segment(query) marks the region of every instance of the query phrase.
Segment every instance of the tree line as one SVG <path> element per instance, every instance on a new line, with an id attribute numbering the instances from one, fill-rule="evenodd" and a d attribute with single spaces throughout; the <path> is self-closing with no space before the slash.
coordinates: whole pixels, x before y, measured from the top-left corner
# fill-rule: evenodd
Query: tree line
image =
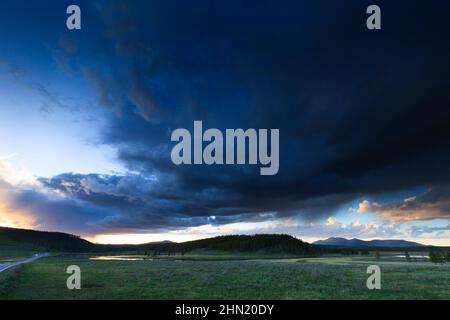
<path id="1" fill-rule="evenodd" d="M 69 252 L 88 252 L 95 248 L 93 244 L 77 236 L 63 233 L 53 232 L 46 232 L 29 230 L 0 227 L 0 235 L 4 236 L 13 241 L 20 243 L 27 243 L 50 250 Z"/>
<path id="2" fill-rule="evenodd" d="M 169 254 L 179 253 L 181 254 L 198 249 L 237 252 L 256 252 L 258 251 L 270 253 L 308 254 L 316 253 L 314 247 L 309 244 L 289 235 L 262 235 L 237 235 L 221 236 L 213 238 L 199 240 L 182 243 L 169 243 L 151 244 L 147 246 L 146 251 L 166 252 Z"/>
<path id="3" fill-rule="evenodd" d="M 436 264 L 450 262 L 450 251 L 430 251 L 429 254 L 430 261 Z"/>

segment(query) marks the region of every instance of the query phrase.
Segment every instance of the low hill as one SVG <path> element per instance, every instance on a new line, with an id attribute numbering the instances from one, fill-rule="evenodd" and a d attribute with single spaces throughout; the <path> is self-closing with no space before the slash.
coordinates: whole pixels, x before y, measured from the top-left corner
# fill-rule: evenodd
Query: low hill
<path id="1" fill-rule="evenodd" d="M 204 250 L 234 252 L 257 252 L 272 253 L 295 254 L 310 254 L 314 252 L 314 248 L 309 244 L 289 235 L 277 235 L 271 234 L 251 235 L 236 235 L 224 236 L 180 243 L 176 243 L 168 241 L 156 242 L 137 245 L 110 245 L 94 244 L 77 236 L 64 233 L 54 232 L 47 232 L 0 227 L 0 250 L 14 251 L 16 249 L 39 252 L 46 251 L 77 252 L 137 252 L 148 253 L 152 251 L 162 252 L 185 253 L 195 250 Z"/>
<path id="2" fill-rule="evenodd" d="M 265 234 L 258 235 L 234 235 L 224 236 L 180 243 L 174 243 L 154 245 L 148 245 L 147 250 L 165 250 L 177 252 L 187 252 L 200 249 L 207 250 L 234 252 L 254 252 L 275 253 L 298 254 L 309 254 L 314 251 L 313 247 L 309 244 L 289 235 Z"/>
<path id="3" fill-rule="evenodd" d="M 401 240 L 376 240 L 366 241 L 354 238 L 355 239 L 349 239 L 334 237 L 323 240 L 317 241 L 313 243 L 314 245 L 327 246 L 339 247 L 346 248 L 413 248 L 426 247 L 425 245 L 418 243 L 409 241 Z"/>
<path id="4" fill-rule="evenodd" d="M 10 228 L 0 227 L 0 247 L 3 250 L 11 250 L 15 248 L 20 248 L 28 250 L 32 249 L 42 251 L 42 250 L 72 252 L 88 252 L 94 249 L 95 245 L 77 236 L 63 233 L 53 232 L 47 232 Z"/>

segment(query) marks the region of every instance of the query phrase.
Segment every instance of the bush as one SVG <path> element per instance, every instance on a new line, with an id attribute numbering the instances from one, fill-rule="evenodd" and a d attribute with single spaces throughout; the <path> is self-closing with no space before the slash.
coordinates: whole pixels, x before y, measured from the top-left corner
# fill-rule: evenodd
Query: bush
<path id="1" fill-rule="evenodd" d="M 441 263 L 445 263 L 446 261 L 450 261 L 448 259 L 449 252 L 439 251 L 433 251 L 429 253 L 430 261 L 436 264 Z"/>

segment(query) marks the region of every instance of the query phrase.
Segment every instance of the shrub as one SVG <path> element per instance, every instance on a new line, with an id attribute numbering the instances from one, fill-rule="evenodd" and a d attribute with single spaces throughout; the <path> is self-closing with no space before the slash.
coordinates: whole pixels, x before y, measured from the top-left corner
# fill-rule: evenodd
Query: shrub
<path id="1" fill-rule="evenodd" d="M 447 260 L 448 262 L 447 258 L 448 252 L 440 251 L 433 251 L 429 253 L 430 261 L 436 264 L 441 263 L 445 263 Z"/>

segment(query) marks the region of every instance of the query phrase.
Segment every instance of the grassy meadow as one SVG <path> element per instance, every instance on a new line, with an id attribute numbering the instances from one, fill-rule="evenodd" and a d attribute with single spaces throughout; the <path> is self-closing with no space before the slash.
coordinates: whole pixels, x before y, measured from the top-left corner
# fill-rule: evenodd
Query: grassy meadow
<path id="1" fill-rule="evenodd" d="M 187 254 L 183 257 L 165 257 L 157 259 L 121 261 L 91 260 L 92 255 L 62 255 L 44 259 L 12 269 L 0 274 L 0 299 L 450 299 L 450 264 L 436 265 L 424 260 L 409 263 L 396 252 L 383 253 L 377 260 L 374 255 L 364 256 L 328 256 L 313 258 L 282 257 L 269 255 L 231 256 L 215 252 Z M 367 266 L 372 264 L 380 265 L 382 273 L 382 290 L 370 290 L 366 289 Z M 81 266 L 82 276 L 82 289 L 70 291 L 66 287 L 66 268 L 71 265 Z"/>

